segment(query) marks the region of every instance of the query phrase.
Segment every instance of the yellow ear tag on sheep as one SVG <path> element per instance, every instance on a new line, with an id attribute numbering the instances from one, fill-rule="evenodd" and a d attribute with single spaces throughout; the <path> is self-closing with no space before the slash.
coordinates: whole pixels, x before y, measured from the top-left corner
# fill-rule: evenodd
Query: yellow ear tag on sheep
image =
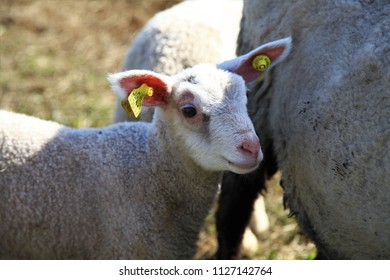
<path id="1" fill-rule="evenodd" d="M 259 55 L 255 57 L 252 62 L 252 67 L 256 70 L 262 72 L 264 72 L 268 68 L 271 63 L 271 62 L 270 58 L 266 55 Z"/>
<path id="2" fill-rule="evenodd" d="M 153 88 L 150 87 L 144 83 L 138 88 L 132 90 L 127 99 L 122 100 L 122 105 L 125 110 L 129 115 L 133 115 L 137 118 L 139 115 L 142 109 L 143 100 L 145 96 L 152 96 L 153 94 Z"/>

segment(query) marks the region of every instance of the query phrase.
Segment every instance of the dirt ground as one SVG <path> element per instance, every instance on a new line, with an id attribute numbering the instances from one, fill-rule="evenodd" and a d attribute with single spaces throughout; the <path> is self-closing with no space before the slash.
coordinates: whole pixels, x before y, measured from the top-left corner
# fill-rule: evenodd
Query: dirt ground
<path id="1" fill-rule="evenodd" d="M 106 79 L 106 74 L 120 70 L 127 48 L 137 32 L 154 13 L 180 2 L 176 0 L 169 1 L 157 0 L 118 0 L 114 1 L 68 0 L 61 1 L 51 0 L 0 0 L 0 108 L 28 114 L 77 127 L 104 126 L 112 122 L 115 98 Z M 266 198 L 266 204 L 271 224 L 270 230 L 264 234 L 256 252 L 246 257 L 252 259 L 312 259 L 315 254 L 314 246 L 301 235 L 294 221 L 282 207 L 282 191 L 276 181 L 271 181 Z M 216 246 L 213 211 L 211 212 L 200 235 L 196 259 L 209 259 L 214 257 Z"/>

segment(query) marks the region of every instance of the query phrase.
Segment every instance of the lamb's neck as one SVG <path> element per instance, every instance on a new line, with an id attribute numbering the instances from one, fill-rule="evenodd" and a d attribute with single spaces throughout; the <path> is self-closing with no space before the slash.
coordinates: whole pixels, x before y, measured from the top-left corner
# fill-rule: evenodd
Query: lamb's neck
<path id="1" fill-rule="evenodd" d="M 167 135 L 167 130 L 157 128 L 154 134 L 149 140 L 149 149 L 153 149 L 150 152 L 156 153 L 155 160 L 152 165 L 157 175 L 156 177 L 163 178 L 161 183 L 157 183 L 157 188 L 162 188 L 157 191 L 161 194 L 166 196 L 167 201 L 170 201 L 176 205 L 183 205 L 183 207 L 194 208 L 192 211 L 202 211 L 205 205 L 210 206 L 217 192 L 217 187 L 222 175 L 222 172 L 216 172 L 208 171 L 199 166 L 194 160 L 187 155 L 186 151 L 183 151 L 180 145 L 171 141 L 171 135 Z"/>
<path id="2" fill-rule="evenodd" d="M 166 181 L 157 184 L 160 189 L 156 190 L 163 201 L 164 209 L 159 212 L 161 224 L 164 229 L 169 228 L 175 228 L 179 231 L 188 231 L 183 233 L 193 232 L 195 238 L 212 206 L 218 190 L 218 186 L 222 173 L 206 171 L 198 165 L 175 143 L 171 139 L 169 132 L 163 122 L 154 126 L 149 137 L 149 148 L 153 153 L 156 152 L 156 157 L 158 162 L 153 162 L 153 167 L 160 178 Z M 165 178 L 169 178 L 168 182 Z M 164 216 L 162 212 L 166 212 Z"/>
<path id="3" fill-rule="evenodd" d="M 159 161 L 159 166 L 160 170 L 167 166 L 171 172 L 177 170 L 184 174 L 185 178 L 193 178 L 197 180 L 213 181 L 217 180 L 222 176 L 221 172 L 210 171 L 206 170 L 200 166 L 188 155 L 188 151 L 184 148 L 184 144 L 179 142 L 182 141 L 173 137 L 174 132 L 166 124 L 164 120 L 154 120 L 152 128 L 149 133 L 149 146 L 150 152 L 158 152 L 160 156 L 156 157 Z"/>

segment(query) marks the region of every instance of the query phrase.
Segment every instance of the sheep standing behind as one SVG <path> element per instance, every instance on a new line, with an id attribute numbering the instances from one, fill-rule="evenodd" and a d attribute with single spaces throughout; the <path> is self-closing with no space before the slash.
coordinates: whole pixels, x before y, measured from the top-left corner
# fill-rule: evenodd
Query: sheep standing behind
<path id="1" fill-rule="evenodd" d="M 247 113 L 245 80 L 251 80 L 264 74 L 253 69 L 250 62 L 258 54 L 267 54 L 272 60 L 271 67 L 286 57 L 290 48 L 290 39 L 284 39 L 260 47 L 248 54 L 218 65 L 196 65 L 172 77 L 145 70 L 135 70 L 109 75 L 113 88 L 119 96 L 127 99 L 135 95 L 140 86 L 146 85 L 153 93 L 144 97 L 143 105 L 156 107 L 153 122 L 123 122 L 104 128 L 75 129 L 51 122 L 10 112 L 0 111 L 0 258 L 67 259 L 188 259 L 194 255 L 198 233 L 214 199 L 222 172 L 226 170 L 239 173 L 247 173 L 256 168 L 262 158 L 259 141 Z"/>
<path id="2" fill-rule="evenodd" d="M 142 69 L 149 70 L 168 75 L 174 75 L 187 68 L 202 63 L 215 63 L 235 57 L 236 45 L 243 5 L 243 1 L 226 1 L 216 0 L 212 1 L 200 0 L 185 1 L 155 15 L 135 37 L 127 54 L 121 70 Z M 115 114 L 115 122 L 134 120 L 122 109 L 119 98 Z M 151 121 L 152 117 L 151 112 L 140 116 L 141 120 Z"/>
<path id="3" fill-rule="evenodd" d="M 231 1 L 225 1 L 215 0 L 211 1 L 200 0 L 196 1 L 185 1 L 161 12 L 157 13 L 137 35 L 134 39 L 127 54 L 121 70 L 142 69 L 149 70 L 168 75 L 173 75 L 187 68 L 200 63 L 216 63 L 235 56 L 240 22 L 242 14 L 243 1 L 239 0 Z M 246 232 L 246 236 L 243 240 L 243 250 L 245 254 L 252 254 L 257 248 L 258 237 L 269 228 L 269 221 L 266 212 L 263 198 L 261 196 L 251 220 L 251 225 Z M 118 98 L 114 118 L 115 122 L 128 121 L 135 121 L 135 117 L 131 117 L 122 109 L 120 97 Z M 142 112 L 138 120 L 152 121 L 153 109 L 149 109 Z"/>
<path id="4" fill-rule="evenodd" d="M 315 242 L 320 257 L 340 259 L 390 259 L 390 121 L 390 40 L 390 1 L 310 1 L 250 0 L 245 2 L 239 44 L 239 52 L 243 53 L 260 42 L 285 34 L 291 34 L 294 39 L 294 50 L 282 68 L 275 69 L 271 76 L 266 77 L 264 85 L 253 83 L 250 88 L 258 93 L 249 97 L 249 111 L 257 131 L 261 131 L 260 138 L 265 158 L 259 172 L 253 172 L 259 177 L 241 179 L 232 174 L 222 187 L 222 191 L 231 190 L 223 197 L 236 197 L 243 205 L 250 204 L 248 199 L 236 191 L 247 181 L 253 182 L 253 188 L 257 188 L 264 181 L 264 172 L 276 170 L 276 164 L 280 167 L 285 192 L 284 203 L 296 217 L 299 224 L 306 234 Z M 240 220 L 226 217 L 219 222 L 225 232 L 242 224 L 241 234 L 246 226 Z M 231 211 L 237 211 L 236 204 L 230 203 Z M 224 252 L 235 252 L 231 247 Z M 225 244 L 233 244 L 227 240 Z M 277 160 L 272 160 L 274 154 Z"/>

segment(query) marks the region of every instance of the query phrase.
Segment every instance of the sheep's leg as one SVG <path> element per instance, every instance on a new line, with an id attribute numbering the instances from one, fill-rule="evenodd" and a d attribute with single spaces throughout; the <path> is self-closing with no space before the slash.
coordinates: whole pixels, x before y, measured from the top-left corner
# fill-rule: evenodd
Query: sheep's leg
<path id="1" fill-rule="evenodd" d="M 249 227 L 251 230 L 256 236 L 258 238 L 260 237 L 262 233 L 263 233 L 269 229 L 269 219 L 267 214 L 265 205 L 264 196 L 259 196 L 257 200 L 255 201 L 254 205 L 254 209 L 250 220 Z"/>
<path id="2" fill-rule="evenodd" d="M 254 208 L 250 219 L 249 224 L 245 231 L 241 244 L 241 254 L 246 256 L 250 256 L 256 253 L 262 234 L 269 229 L 269 220 L 268 216 L 266 212 L 264 197 L 262 194 L 256 200 L 254 204 Z"/>
<path id="3" fill-rule="evenodd" d="M 273 175 L 277 170 L 276 160 L 272 148 L 272 144 L 264 152 L 265 157 L 259 168 L 255 171 L 246 175 L 240 175 L 226 172 L 223 177 L 221 191 L 219 198 L 219 207 L 216 216 L 216 224 L 218 236 L 218 244 L 217 259 L 236 259 L 240 257 L 240 245 L 246 228 L 250 220 L 255 201 L 262 190 L 265 189 L 266 179 Z"/>
<path id="4" fill-rule="evenodd" d="M 216 218 L 216 224 L 218 235 L 218 250 L 217 255 L 218 259 L 237 259 L 240 255 L 239 249 L 245 229 L 249 222 L 253 209 L 254 202 L 265 185 L 265 181 L 263 168 L 258 168 L 256 171 L 247 175 L 240 175 L 232 173 L 225 173 L 223 178 L 221 192 L 219 199 L 219 206 Z"/>

